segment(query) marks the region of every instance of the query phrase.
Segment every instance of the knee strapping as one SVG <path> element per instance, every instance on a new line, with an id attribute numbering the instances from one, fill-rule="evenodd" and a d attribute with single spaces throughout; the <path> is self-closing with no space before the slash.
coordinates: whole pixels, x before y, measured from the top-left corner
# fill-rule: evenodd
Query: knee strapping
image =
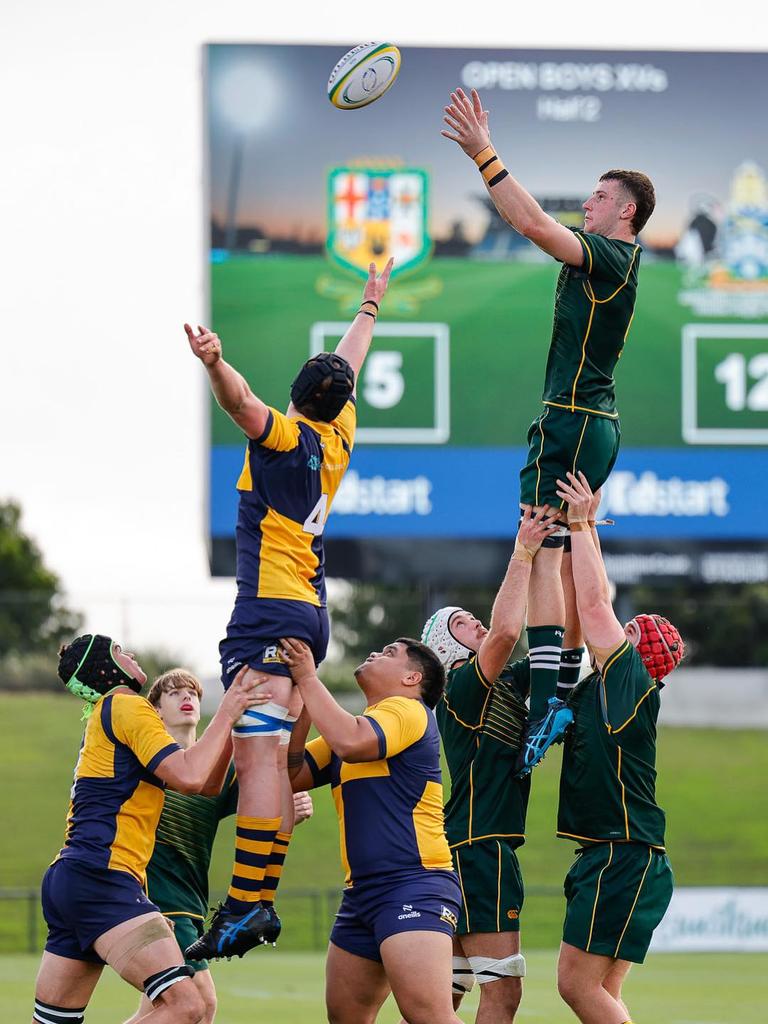
<path id="1" fill-rule="evenodd" d="M 496 981 L 508 977 L 524 978 L 526 973 L 526 963 L 523 954 L 516 953 L 505 958 L 497 959 L 486 957 L 470 957 L 469 962 L 480 985 Z"/>
<path id="2" fill-rule="evenodd" d="M 186 965 L 179 965 L 154 974 L 145 979 L 143 986 L 147 998 L 153 1002 L 165 991 L 171 986 L 194 976 L 194 969 Z"/>
<path id="3" fill-rule="evenodd" d="M 462 995 L 471 991 L 475 984 L 476 978 L 470 962 L 467 958 L 460 956 L 453 956 L 452 961 L 452 990 L 455 995 Z"/>
<path id="4" fill-rule="evenodd" d="M 33 1015 L 33 1020 L 42 1024 L 83 1024 L 86 1007 L 78 1008 L 56 1006 L 35 999 Z"/>
<path id="5" fill-rule="evenodd" d="M 101 954 L 104 958 L 117 973 L 122 975 L 125 968 L 136 953 L 147 946 L 157 941 L 167 939 L 173 935 L 167 921 L 158 914 L 151 919 L 142 923 L 130 931 L 115 939 L 112 945 Z"/>
<path id="6" fill-rule="evenodd" d="M 284 746 L 289 744 L 292 730 L 297 719 L 297 716 L 286 715 L 280 735 L 279 745 Z"/>
<path id="7" fill-rule="evenodd" d="M 238 738 L 246 738 L 278 736 L 282 735 L 288 714 L 288 708 L 271 701 L 261 706 L 247 709 L 232 729 L 233 735 Z"/>

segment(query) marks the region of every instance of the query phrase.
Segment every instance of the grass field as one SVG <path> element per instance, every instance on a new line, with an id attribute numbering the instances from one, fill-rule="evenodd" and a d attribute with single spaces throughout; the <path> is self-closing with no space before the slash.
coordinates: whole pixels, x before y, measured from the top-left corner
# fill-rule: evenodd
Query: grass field
<path id="1" fill-rule="evenodd" d="M 760 781 L 768 777 L 768 748 L 764 732 L 668 729 L 660 732 L 658 795 L 668 817 L 668 845 L 678 885 L 768 885 L 768 790 Z M 0 746 L 0 770 L 5 783 L 0 790 L 0 820 L 3 824 L 3 840 L 0 846 L 0 887 L 35 888 L 61 843 L 69 790 L 80 738 L 79 705 L 68 696 L 0 696 L 0 719 L 5 739 Z M 322 948 L 342 881 L 336 820 L 329 793 L 320 791 L 315 795 L 315 817 L 296 832 L 280 889 L 286 926 L 282 949 Z M 528 841 L 519 854 L 528 892 L 523 925 L 527 948 L 553 948 L 558 944 L 562 912 L 561 884 L 573 856 L 573 845 L 553 838 L 560 754 L 557 748 L 535 772 L 528 822 Z M 21 902 L 4 904 L 0 922 L 0 952 L 26 949 L 28 906 Z M 211 875 L 211 898 L 218 898 L 226 889 L 231 868 L 233 821 L 224 821 L 216 846 Z M 310 889 L 328 893 L 315 900 L 298 895 Z"/>
<path id="2" fill-rule="evenodd" d="M 649 1024 L 761 1024 L 765 1019 L 765 958 L 758 955 L 656 955 L 630 974 L 624 992 L 635 1022 Z M 246 959 L 213 966 L 219 997 L 217 1024 L 251 1024 L 255 1021 L 279 1024 L 321 1024 L 324 1020 L 322 954 L 293 954 L 264 949 Z M 524 998 L 517 1021 L 535 1024 L 573 1024 L 575 1018 L 558 997 L 554 985 L 556 954 L 540 952 L 527 955 L 528 967 Z M 38 958 L 30 956 L 0 956 L 0 989 L 3 993 L 3 1022 L 28 1021 Z M 136 997 L 128 986 L 107 970 L 98 986 L 87 1015 L 87 1024 L 114 1024 L 128 1017 L 136 1006 Z M 401 1018 L 390 996 L 379 1017 L 381 1024 L 394 1024 Z M 477 989 L 469 996 L 459 1016 L 466 1021 L 473 1021 L 477 1000 Z"/>
<path id="3" fill-rule="evenodd" d="M 445 258 L 431 261 L 416 277 L 392 280 L 390 300 L 382 307 L 382 322 L 446 322 L 450 328 L 452 425 L 450 443 L 458 446 L 523 445 L 529 423 L 538 413 L 551 327 L 557 265 L 550 263 L 494 263 Z M 355 279 L 334 268 L 323 257 L 273 256 L 266 258 L 236 257 L 211 267 L 211 292 L 214 328 L 222 335 L 225 354 L 268 402 L 285 407 L 289 382 L 309 352 L 309 329 L 314 322 L 350 320 L 337 301 L 317 293 L 318 280 L 330 277 L 350 284 L 356 297 Z M 626 347 L 616 374 L 624 445 L 680 446 L 680 364 L 681 328 L 690 318 L 690 312 L 679 305 L 680 270 L 670 262 L 642 266 L 636 313 Z M 401 315 L 397 313 L 396 293 L 423 279 L 437 282 L 437 295 L 420 304 L 417 312 Z M 214 444 L 241 443 L 241 434 L 212 401 L 212 438 Z M 366 425 L 365 406 L 360 402 L 360 425 Z M 489 410 L 496 410 L 495 422 L 489 426 Z M 419 392 L 424 392 L 426 382 L 418 381 Z M 647 414 L 652 399 L 653 417 Z"/>

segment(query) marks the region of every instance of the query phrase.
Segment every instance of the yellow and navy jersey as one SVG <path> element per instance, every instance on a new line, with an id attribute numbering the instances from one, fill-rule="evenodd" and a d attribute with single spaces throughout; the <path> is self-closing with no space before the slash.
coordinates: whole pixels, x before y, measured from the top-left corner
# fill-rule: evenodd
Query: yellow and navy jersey
<path id="1" fill-rule="evenodd" d="M 330 783 L 339 821 L 341 855 L 348 886 L 381 878 L 383 873 L 390 874 L 427 869 L 452 871 L 453 867 L 444 827 L 439 735 L 434 716 L 422 701 L 405 697 L 389 697 L 366 709 L 363 715 L 371 722 L 379 742 L 379 759 L 360 763 L 346 763 L 336 756 L 324 738 L 320 737 L 307 744 L 305 759 L 311 770 L 315 787 Z"/>
<path id="2" fill-rule="evenodd" d="M 625 344 L 634 313 L 641 248 L 638 244 L 576 230 L 574 234 L 584 250 L 584 262 L 579 268 L 566 264 L 562 267 L 557 283 L 552 334 L 545 375 L 543 403 L 559 408 L 616 418 L 614 370 Z"/>
<path id="3" fill-rule="evenodd" d="M 103 698 L 96 704 L 88 721 L 75 771 L 63 848 L 56 859 L 72 858 L 91 866 L 129 872 L 144 886 L 147 865 L 153 850 L 157 825 L 164 804 L 164 783 L 152 773 L 165 758 L 181 748 L 166 730 L 155 708 L 144 698 L 128 693 L 114 693 Z"/>
<path id="4" fill-rule="evenodd" d="M 356 425 L 355 403 L 352 398 L 331 423 L 310 420 L 300 415 L 288 417 L 270 407 L 266 427 L 260 437 L 248 441 L 243 469 L 237 483 L 239 507 L 236 531 L 238 597 L 298 600 L 318 606 L 326 605 L 322 533 L 333 500 L 349 463 Z"/>

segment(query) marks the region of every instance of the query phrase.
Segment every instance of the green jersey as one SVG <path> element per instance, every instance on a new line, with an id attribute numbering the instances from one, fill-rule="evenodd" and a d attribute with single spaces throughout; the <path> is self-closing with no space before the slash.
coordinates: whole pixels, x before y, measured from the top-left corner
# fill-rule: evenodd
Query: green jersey
<path id="1" fill-rule="evenodd" d="M 558 837 L 586 843 L 613 841 L 637 842 L 664 849 L 665 817 L 655 798 L 656 724 L 660 706 L 659 686 L 649 675 L 634 647 L 626 640 L 606 661 L 601 673 L 594 672 L 575 688 L 569 702 L 574 714 L 574 724 L 566 734 L 561 772 L 558 817 Z"/>
<path id="2" fill-rule="evenodd" d="M 530 788 L 530 777 L 519 781 L 513 779 L 520 742 L 520 732 L 525 723 L 526 710 L 524 702 L 530 687 L 530 672 L 528 658 L 506 667 L 493 686 L 483 677 L 476 655 L 449 674 L 445 691 L 435 710 L 451 780 L 451 796 L 445 808 L 445 829 L 451 848 L 482 840 L 505 838 L 514 847 L 524 844 L 525 819 Z"/>
<path id="3" fill-rule="evenodd" d="M 578 412 L 584 412 L 616 418 L 614 370 L 626 340 L 634 311 L 641 246 L 636 244 L 581 231 L 574 231 L 584 250 L 584 262 L 580 268 L 563 264 L 557 283 L 552 336 L 546 369 L 543 399 L 545 404 Z"/>
<path id="4" fill-rule="evenodd" d="M 163 913 L 205 918 L 208 911 L 208 874 L 213 846 L 219 823 L 222 819 L 235 813 L 237 807 L 238 791 L 234 768 L 230 765 L 221 794 L 212 798 L 199 795 L 184 795 L 166 789 L 164 807 L 158 824 L 155 847 L 147 868 L 147 888 L 149 897 Z"/>

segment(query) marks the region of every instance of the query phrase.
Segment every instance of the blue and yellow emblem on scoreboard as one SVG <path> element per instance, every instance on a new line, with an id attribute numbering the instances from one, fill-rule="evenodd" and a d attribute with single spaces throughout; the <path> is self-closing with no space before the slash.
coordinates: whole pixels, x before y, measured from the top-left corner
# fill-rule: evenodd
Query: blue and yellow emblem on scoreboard
<path id="1" fill-rule="evenodd" d="M 424 263 L 431 256 L 432 246 L 428 231 L 428 175 L 424 169 L 349 166 L 332 169 L 328 177 L 328 220 L 327 251 L 333 262 L 363 277 L 367 276 L 369 263 L 373 260 L 380 270 L 391 255 L 395 260 L 393 278 Z"/>

